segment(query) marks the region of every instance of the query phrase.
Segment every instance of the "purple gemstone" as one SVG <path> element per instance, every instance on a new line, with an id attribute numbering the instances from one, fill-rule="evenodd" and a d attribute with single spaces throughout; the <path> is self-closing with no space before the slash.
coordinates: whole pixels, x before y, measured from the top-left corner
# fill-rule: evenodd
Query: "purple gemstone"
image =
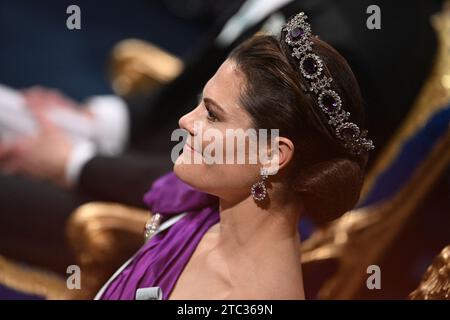
<path id="1" fill-rule="evenodd" d="M 318 69 L 318 66 L 316 61 L 314 58 L 308 57 L 303 62 L 303 68 L 308 74 L 312 75 L 316 73 Z"/>
<path id="2" fill-rule="evenodd" d="M 322 98 L 321 100 L 323 105 L 327 110 L 327 111 L 332 112 L 336 110 L 338 106 L 338 103 L 336 99 L 332 96 L 328 94 L 325 94 Z"/>
<path id="3" fill-rule="evenodd" d="M 346 139 L 349 139 L 354 137 L 357 133 L 356 129 L 351 127 L 346 127 L 340 130 L 341 136 L 342 136 Z"/>
<path id="4" fill-rule="evenodd" d="M 291 30 L 290 34 L 292 38 L 294 41 L 298 41 L 304 35 L 304 31 L 303 29 L 299 27 L 295 27 L 295 28 Z"/>
<path id="5" fill-rule="evenodd" d="M 261 184 L 258 184 L 254 186 L 253 190 L 256 197 L 259 198 L 263 197 L 264 193 L 264 189 Z"/>

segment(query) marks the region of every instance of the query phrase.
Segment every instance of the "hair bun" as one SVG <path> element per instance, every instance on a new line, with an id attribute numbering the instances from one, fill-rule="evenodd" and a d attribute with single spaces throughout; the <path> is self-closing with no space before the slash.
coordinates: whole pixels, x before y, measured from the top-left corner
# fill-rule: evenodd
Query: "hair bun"
<path id="1" fill-rule="evenodd" d="M 347 159 L 333 159 L 326 161 L 320 162 L 301 171 L 295 180 L 293 186 L 294 190 L 300 194 L 307 216 L 315 223 L 319 225 L 325 224 L 337 218 L 354 207 L 358 201 L 363 181 L 364 173 L 359 164 L 355 161 Z"/>

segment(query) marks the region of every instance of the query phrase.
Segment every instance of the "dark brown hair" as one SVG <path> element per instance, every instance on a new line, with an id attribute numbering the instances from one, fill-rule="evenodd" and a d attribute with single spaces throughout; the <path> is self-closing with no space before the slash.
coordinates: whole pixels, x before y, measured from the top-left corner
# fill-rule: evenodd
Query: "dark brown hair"
<path id="1" fill-rule="evenodd" d="M 229 58 L 236 63 L 238 70 L 243 73 L 246 79 L 241 95 L 241 103 L 253 119 L 255 127 L 268 129 L 277 128 L 281 136 L 291 139 L 295 146 L 294 159 L 288 167 L 286 176 L 288 187 L 299 195 L 309 217 L 317 224 L 323 224 L 338 217 L 355 206 L 361 190 L 367 158 L 366 154 L 356 156 L 349 153 L 335 136 L 334 132 L 317 103 L 317 97 L 312 93 L 304 93 L 308 83 L 301 76 L 297 60 L 291 56 L 291 49 L 284 41 L 284 34 L 279 40 L 271 36 L 256 36 L 246 41 L 231 52 Z M 363 129 L 363 102 L 358 84 L 350 68 L 344 58 L 330 46 L 317 38 L 312 38 L 314 50 L 322 59 L 329 75 L 333 78 L 332 87 L 341 97 L 344 109 L 351 113 L 350 120 Z"/>

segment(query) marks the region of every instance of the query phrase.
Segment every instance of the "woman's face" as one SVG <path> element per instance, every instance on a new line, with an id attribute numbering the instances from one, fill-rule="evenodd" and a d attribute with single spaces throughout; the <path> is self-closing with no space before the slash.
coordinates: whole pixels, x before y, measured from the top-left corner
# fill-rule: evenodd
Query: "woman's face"
<path id="1" fill-rule="evenodd" d="M 175 163 L 174 170 L 178 177 L 198 190 L 209 193 L 230 201 L 238 201 L 248 196 L 250 192 L 251 185 L 259 180 L 261 164 L 250 159 L 250 153 L 255 154 L 254 144 L 250 143 L 248 133 L 254 130 L 250 116 L 240 104 L 240 94 L 246 80 L 242 73 L 236 68 L 236 64 L 231 60 L 226 60 L 204 87 L 200 100 L 196 108 L 179 119 L 179 126 L 188 132 L 186 143 L 181 154 Z"/>

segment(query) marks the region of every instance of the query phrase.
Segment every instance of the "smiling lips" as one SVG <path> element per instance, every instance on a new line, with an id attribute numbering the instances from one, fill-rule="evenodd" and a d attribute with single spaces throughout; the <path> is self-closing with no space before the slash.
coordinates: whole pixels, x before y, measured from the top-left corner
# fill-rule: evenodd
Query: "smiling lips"
<path id="1" fill-rule="evenodd" d="M 186 150 L 192 153 L 197 153 L 201 154 L 200 152 L 193 148 L 190 144 L 186 142 L 184 147 L 185 147 Z"/>

